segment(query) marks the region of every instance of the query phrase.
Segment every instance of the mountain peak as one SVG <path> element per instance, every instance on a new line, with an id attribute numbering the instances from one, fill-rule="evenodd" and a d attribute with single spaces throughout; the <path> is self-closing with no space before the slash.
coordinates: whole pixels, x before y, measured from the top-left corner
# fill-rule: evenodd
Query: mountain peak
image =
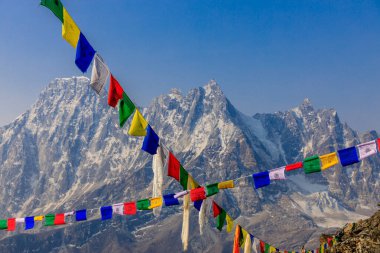
<path id="1" fill-rule="evenodd" d="M 211 79 L 203 88 L 205 91 L 205 95 L 208 96 L 212 95 L 210 96 L 224 97 L 224 94 L 220 86 L 216 81 L 215 79 Z"/>

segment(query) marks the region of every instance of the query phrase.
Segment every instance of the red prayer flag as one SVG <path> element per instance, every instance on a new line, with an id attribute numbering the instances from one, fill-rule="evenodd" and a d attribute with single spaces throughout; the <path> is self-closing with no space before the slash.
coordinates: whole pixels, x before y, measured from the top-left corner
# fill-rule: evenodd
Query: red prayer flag
<path id="1" fill-rule="evenodd" d="M 233 252 L 234 253 L 238 253 L 240 252 L 239 248 L 240 242 L 240 227 L 238 224 L 236 227 L 234 239 Z"/>
<path id="2" fill-rule="evenodd" d="M 124 90 L 123 89 L 120 85 L 118 81 L 114 78 L 112 74 L 111 73 L 110 82 L 108 97 L 108 104 L 112 107 L 116 107 L 117 104 L 119 100 L 123 98 L 123 94 Z"/>
<path id="3" fill-rule="evenodd" d="M 14 231 L 16 227 L 16 219 L 14 218 L 9 218 L 7 222 L 8 227 L 7 230 L 8 231 Z"/>
<path id="4" fill-rule="evenodd" d="M 178 182 L 180 178 L 180 163 L 176 158 L 170 151 L 169 153 L 168 170 L 168 176 L 175 178 Z"/>
<path id="5" fill-rule="evenodd" d="M 127 215 L 135 215 L 137 211 L 136 203 L 134 202 L 127 202 L 129 203 L 124 203 L 124 214 Z"/>
<path id="6" fill-rule="evenodd" d="M 197 200 L 202 200 L 206 199 L 206 195 L 205 191 L 203 187 L 199 187 L 201 188 L 197 188 L 190 191 L 190 197 L 192 202 L 199 201 Z"/>
<path id="7" fill-rule="evenodd" d="M 214 218 L 218 216 L 221 212 L 221 208 L 217 205 L 215 201 L 213 201 L 213 214 Z"/>
<path id="8" fill-rule="evenodd" d="M 378 138 L 377 141 L 379 151 L 380 153 L 380 138 Z"/>
<path id="9" fill-rule="evenodd" d="M 264 243 L 261 239 L 260 242 L 260 249 L 261 253 L 265 253 L 265 241 Z"/>
<path id="10" fill-rule="evenodd" d="M 303 167 L 303 163 L 302 162 L 298 162 L 293 164 L 287 165 L 285 166 L 285 170 L 288 171 L 299 169 Z"/>
<path id="11" fill-rule="evenodd" d="M 64 214 L 56 214 L 54 220 L 54 225 L 62 225 L 66 224 L 65 222 L 65 218 Z"/>

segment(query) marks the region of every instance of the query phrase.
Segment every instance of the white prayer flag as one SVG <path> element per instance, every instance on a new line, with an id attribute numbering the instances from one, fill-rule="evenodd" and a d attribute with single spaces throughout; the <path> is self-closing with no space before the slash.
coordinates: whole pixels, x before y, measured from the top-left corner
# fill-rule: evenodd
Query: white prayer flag
<path id="1" fill-rule="evenodd" d="M 252 248 L 252 253 L 258 253 L 260 249 L 259 250 L 260 241 L 254 237 L 253 239 Z"/>
<path id="2" fill-rule="evenodd" d="M 24 223 L 25 222 L 25 218 L 16 218 L 15 222 L 16 220 L 16 223 Z"/>
<path id="3" fill-rule="evenodd" d="M 91 78 L 90 86 L 94 89 L 97 94 L 100 94 L 105 84 L 106 84 L 107 78 L 110 72 L 109 71 L 108 66 L 104 63 L 102 58 L 101 57 L 97 52 L 94 58 L 92 71 Z"/>
<path id="4" fill-rule="evenodd" d="M 74 215 L 74 211 L 72 211 L 64 213 L 64 215 L 65 217 L 69 216 L 73 216 Z"/>
<path id="5" fill-rule="evenodd" d="M 359 154 L 359 159 L 362 160 L 367 157 L 368 157 L 377 153 L 376 141 L 374 140 L 369 142 L 357 145 L 358 150 Z"/>
<path id="6" fill-rule="evenodd" d="M 124 208 L 124 204 L 123 203 L 119 203 L 117 204 L 113 204 L 112 207 L 113 213 L 121 215 L 123 215 Z"/>
<path id="7" fill-rule="evenodd" d="M 282 167 L 278 168 L 277 168 L 269 171 L 269 174 L 270 180 L 282 180 L 286 179 L 285 174 L 285 166 Z"/>

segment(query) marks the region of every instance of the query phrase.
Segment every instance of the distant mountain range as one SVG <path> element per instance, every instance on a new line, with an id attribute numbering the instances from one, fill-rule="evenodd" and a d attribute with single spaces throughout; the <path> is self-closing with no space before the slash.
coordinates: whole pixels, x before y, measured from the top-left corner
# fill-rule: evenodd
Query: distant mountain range
<path id="1" fill-rule="evenodd" d="M 129 124 L 123 129 L 118 128 L 118 111 L 107 105 L 107 94 L 97 96 L 88 85 L 89 81 L 86 77 L 56 78 L 42 92 L 34 105 L 10 124 L 0 128 L 0 192 L 0 217 L 19 217 L 95 207 L 151 196 L 153 172 L 151 168 L 152 156 L 140 150 L 142 138 L 130 137 L 127 133 Z M 319 110 L 313 108 L 309 100 L 305 99 L 301 105 L 288 111 L 248 116 L 238 111 L 225 96 L 217 83 L 212 80 L 203 87 L 194 89 L 185 95 L 174 88 L 169 94 L 156 97 L 148 107 L 140 109 L 158 134 L 199 183 L 205 184 L 243 176 L 302 160 L 306 156 L 326 153 L 380 137 L 376 131 L 360 134 L 341 121 L 335 109 Z M 254 235 L 280 248 L 298 248 L 308 242 L 311 248 L 316 247 L 320 232 L 329 232 L 347 222 L 366 217 L 373 213 L 380 198 L 380 157 L 376 155 L 354 166 L 342 168 L 338 166 L 320 173 L 305 176 L 302 170 L 290 173 L 289 180 L 277 182 L 256 192 L 250 178 L 238 182 L 239 187 L 221 192 L 216 198 L 232 217 L 237 219 Z M 110 221 L 94 220 L 82 223 L 75 223 L 64 228 L 38 228 L 31 232 L 3 233 L 0 242 L 0 252 L 156 252 L 181 252 L 181 207 L 175 208 L 163 208 L 161 216 L 155 217 L 149 212 L 127 217 L 117 217 Z M 189 252 L 231 252 L 233 235 L 217 231 L 211 214 L 204 236 L 200 236 L 197 221 L 197 211 L 192 210 L 190 247 Z M 165 176 L 164 186 L 167 191 L 180 190 L 180 185 Z M 92 217 L 100 215 L 95 212 Z"/>

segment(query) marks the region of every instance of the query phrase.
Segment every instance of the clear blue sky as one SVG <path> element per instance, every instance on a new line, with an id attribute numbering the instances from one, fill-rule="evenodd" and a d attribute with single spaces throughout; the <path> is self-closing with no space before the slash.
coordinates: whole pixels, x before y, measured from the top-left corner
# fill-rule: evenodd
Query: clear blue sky
<path id="1" fill-rule="evenodd" d="M 264 0 L 260 1 L 218 0 L 211 1 L 207 0 L 61 0 L 96 50 L 100 52 L 117 78 L 135 101 L 142 105 L 148 105 L 153 97 L 166 93 L 174 86 L 186 92 L 191 88 L 202 85 L 212 78 L 216 79 L 228 97 L 237 108 L 250 115 L 259 112 L 273 112 L 290 108 L 300 104 L 305 97 L 309 97 L 314 105 L 321 108 L 336 108 L 342 119 L 361 132 L 371 129 L 380 130 L 379 110 L 380 106 L 380 1 L 334 0 Z M 34 102 L 42 88 L 53 78 L 81 75 L 74 63 L 75 51 L 61 37 L 60 21 L 47 9 L 39 6 L 39 0 L 28 0 L 10 1 L 0 0 L 0 77 L 0 126 L 10 122 Z"/>

